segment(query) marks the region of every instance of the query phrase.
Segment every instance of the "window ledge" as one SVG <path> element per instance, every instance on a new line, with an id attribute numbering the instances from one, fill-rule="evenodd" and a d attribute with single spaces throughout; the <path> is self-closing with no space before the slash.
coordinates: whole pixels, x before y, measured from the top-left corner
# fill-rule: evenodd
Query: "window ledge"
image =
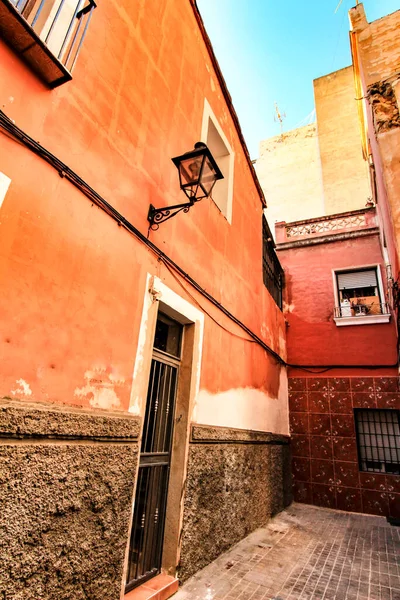
<path id="1" fill-rule="evenodd" d="M 388 314 L 384 314 L 365 316 L 339 317 L 335 317 L 334 320 L 337 326 L 362 325 L 368 325 L 375 324 L 388 323 L 391 317 L 390 313 L 386 313 Z"/>
<path id="2" fill-rule="evenodd" d="M 23 17 L 19 13 L 9 0 L 0 0 L 0 35 L 9 46 L 20 55 L 22 59 L 26 62 L 49 87 L 53 88 L 72 79 L 71 75 L 61 62 L 56 58 Z"/>

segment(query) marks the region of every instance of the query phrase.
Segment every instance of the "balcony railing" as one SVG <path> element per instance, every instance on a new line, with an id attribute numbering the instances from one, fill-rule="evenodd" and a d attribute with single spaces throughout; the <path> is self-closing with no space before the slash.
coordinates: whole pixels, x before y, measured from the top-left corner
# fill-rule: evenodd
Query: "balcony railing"
<path id="1" fill-rule="evenodd" d="M 92 13 L 97 4 L 92 0 L 11 0 L 18 11 L 26 20 L 37 34 L 44 42 L 49 49 L 66 68 L 71 71 L 75 63 L 89 24 Z"/>
<path id="2" fill-rule="evenodd" d="M 319 233 L 327 233 L 334 232 L 338 230 L 357 228 L 365 226 L 366 222 L 364 214 L 349 214 L 336 218 L 328 217 L 324 219 L 314 220 L 308 223 L 304 222 L 293 225 L 288 224 L 286 227 L 286 234 L 288 238 L 299 236 L 311 235 Z"/>
<path id="3" fill-rule="evenodd" d="M 283 244 L 290 244 L 291 247 L 298 245 L 307 245 L 317 243 L 324 243 L 325 238 L 354 237 L 360 235 L 365 235 L 367 231 L 370 233 L 374 230 L 378 231 L 376 212 L 376 208 L 368 206 L 363 209 L 319 217 L 312 218 L 287 223 L 283 221 L 275 224 L 276 240 L 278 247 Z"/>
<path id="4" fill-rule="evenodd" d="M 75 64 L 88 28 L 91 17 L 96 5 L 95 0 L 0 0 L 0 35 L 37 73 L 46 83 L 53 87 L 71 79 L 71 72 Z"/>
<path id="5" fill-rule="evenodd" d="M 335 318 L 358 317 L 364 317 L 380 315 L 390 315 L 390 311 L 388 303 L 379 303 L 371 302 L 373 303 L 354 304 L 350 304 L 347 306 L 339 306 L 334 308 L 334 312 Z"/>

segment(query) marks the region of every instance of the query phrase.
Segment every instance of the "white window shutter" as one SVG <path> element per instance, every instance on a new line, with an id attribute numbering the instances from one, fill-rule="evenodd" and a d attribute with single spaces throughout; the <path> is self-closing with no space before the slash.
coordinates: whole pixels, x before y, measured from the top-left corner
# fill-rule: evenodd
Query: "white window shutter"
<path id="1" fill-rule="evenodd" d="M 377 275 L 375 269 L 369 269 L 371 270 L 349 272 L 345 273 L 338 273 L 338 284 L 339 290 L 350 290 L 359 288 L 370 287 L 377 287 Z"/>

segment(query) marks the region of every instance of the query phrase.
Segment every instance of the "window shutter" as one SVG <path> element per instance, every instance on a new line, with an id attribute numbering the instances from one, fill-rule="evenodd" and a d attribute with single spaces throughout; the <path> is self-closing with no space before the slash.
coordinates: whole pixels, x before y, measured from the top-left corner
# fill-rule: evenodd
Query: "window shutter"
<path id="1" fill-rule="evenodd" d="M 349 272 L 347 273 L 337 273 L 338 280 L 338 284 L 339 290 L 347 289 L 348 290 L 366 287 L 377 287 L 377 277 L 375 268 L 370 270 Z"/>

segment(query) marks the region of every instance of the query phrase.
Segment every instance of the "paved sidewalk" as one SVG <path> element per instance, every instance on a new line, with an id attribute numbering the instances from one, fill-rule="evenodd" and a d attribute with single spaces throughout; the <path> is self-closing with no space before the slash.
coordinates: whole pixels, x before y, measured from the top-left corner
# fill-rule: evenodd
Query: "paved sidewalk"
<path id="1" fill-rule="evenodd" d="M 400 600 L 400 528 L 389 525 L 384 518 L 336 511 L 294 503 L 290 508 L 276 516 L 266 528 L 259 529 L 186 582 L 172 599 L 176 600 L 390 600 Z"/>

